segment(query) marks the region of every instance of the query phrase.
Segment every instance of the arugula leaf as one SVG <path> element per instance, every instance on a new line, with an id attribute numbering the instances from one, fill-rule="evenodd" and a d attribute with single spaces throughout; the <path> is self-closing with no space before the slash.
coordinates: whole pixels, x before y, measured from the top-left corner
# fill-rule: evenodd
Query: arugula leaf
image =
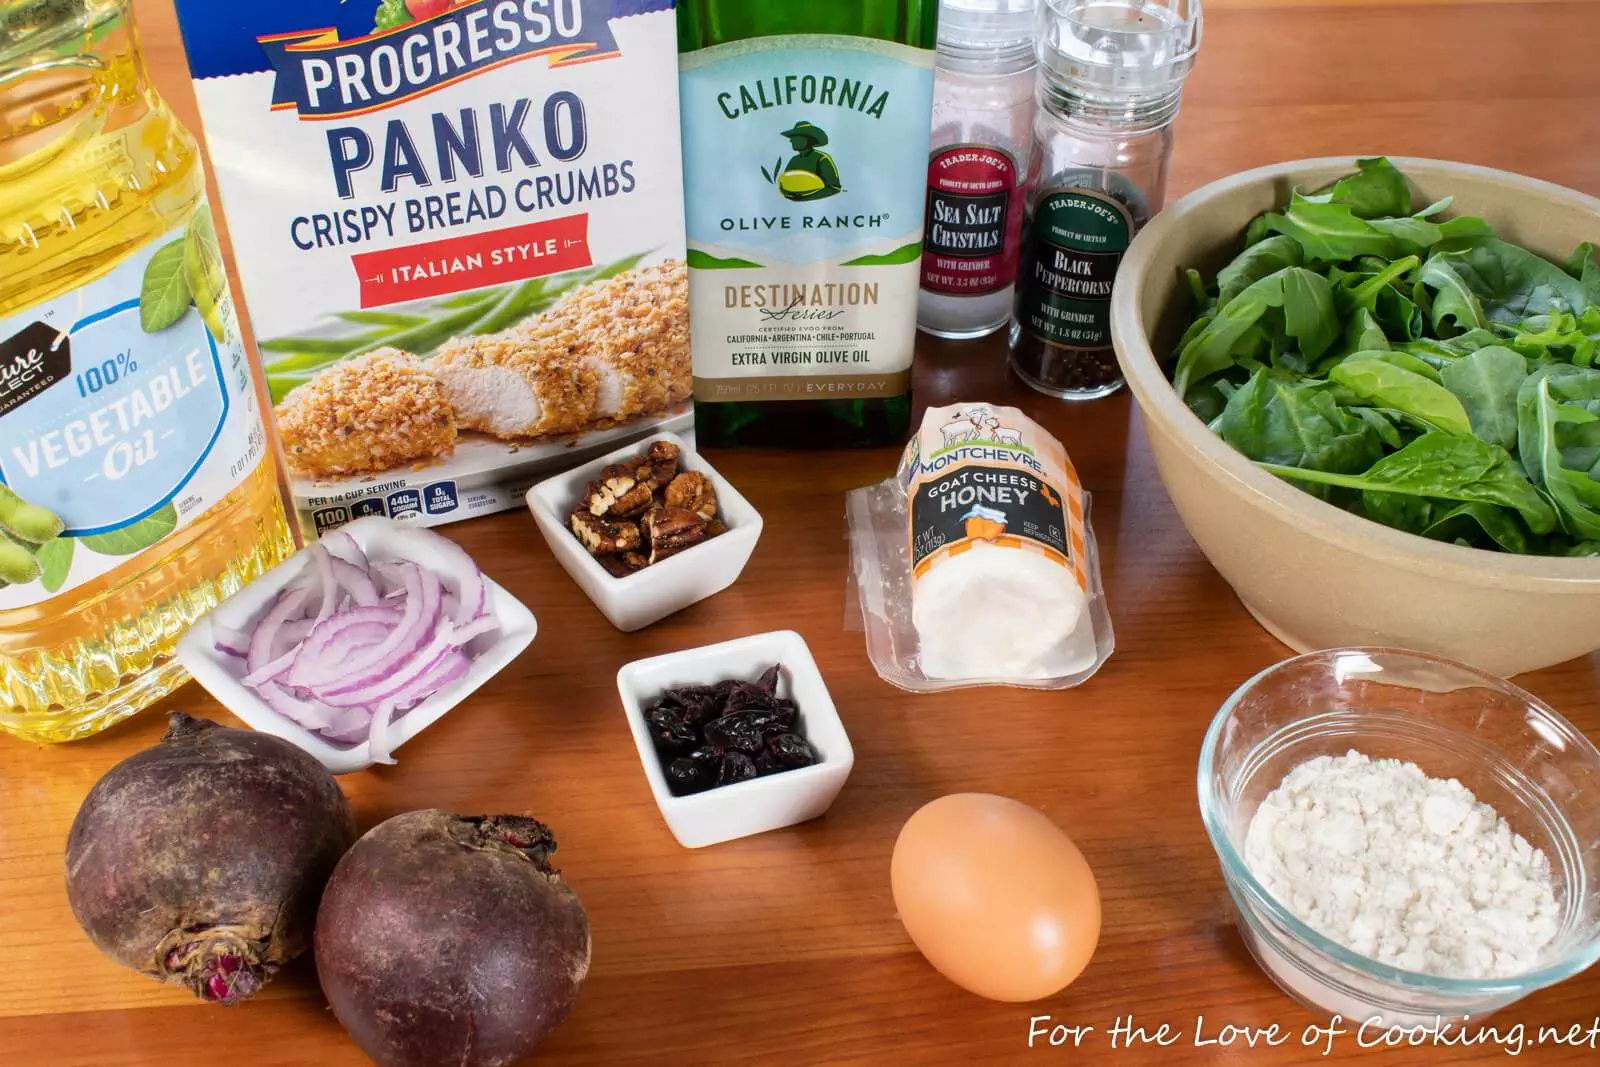
<path id="1" fill-rule="evenodd" d="M 1217 309 L 1223 308 L 1241 292 L 1257 281 L 1287 267 L 1300 266 L 1302 262 L 1300 245 L 1291 238 L 1283 235 L 1274 235 L 1250 246 L 1219 272 L 1217 277 L 1218 291 L 1216 305 Z"/>
<path id="2" fill-rule="evenodd" d="M 1600 540 L 1600 482 L 1587 473 L 1565 467 L 1557 435 L 1562 426 L 1594 426 L 1600 423 L 1600 415 L 1578 404 L 1558 402 L 1552 395 L 1550 376 L 1538 380 L 1536 388 L 1537 446 L 1536 469 L 1545 489 L 1560 510 L 1562 526 L 1573 536 L 1582 540 Z"/>
<path id="3" fill-rule="evenodd" d="M 1528 373 L 1526 359 L 1505 347 L 1493 346 L 1479 349 L 1445 366 L 1439 373 L 1441 384 L 1459 399 L 1469 418 L 1473 432 L 1480 439 L 1508 450 L 1518 448 L 1518 424 L 1517 394 Z"/>
<path id="4" fill-rule="evenodd" d="M 1543 360 L 1560 360 L 1582 366 L 1593 366 L 1600 355 L 1600 305 L 1591 305 L 1579 317 L 1565 312 L 1529 317 L 1514 329 L 1501 328 L 1510 334 L 1509 345 L 1532 358 Z"/>
<path id="5" fill-rule="evenodd" d="M 111 532 L 86 536 L 79 538 L 84 548 L 102 555 L 121 556 L 133 555 L 156 544 L 175 529 L 177 518 L 175 507 L 169 502 L 159 509 L 142 519 Z"/>
<path id="6" fill-rule="evenodd" d="M 1382 358 L 1386 353 L 1357 353 L 1331 369 L 1328 376 L 1371 405 L 1405 412 L 1437 430 L 1462 438 L 1472 438 L 1472 427 L 1466 411 L 1459 400 L 1445 388 L 1428 377 Z"/>
<path id="7" fill-rule="evenodd" d="M 147 264 L 143 277 L 139 302 L 141 328 L 147 333 L 155 333 L 170 327 L 183 317 L 191 303 L 191 293 L 185 272 L 186 239 L 181 238 L 164 246 L 155 253 Z"/>
<path id="8" fill-rule="evenodd" d="M 1262 467 L 1284 478 L 1360 490 L 1369 514 L 1384 514 L 1383 495 L 1388 494 L 1464 502 L 1480 502 L 1516 510 L 1534 533 L 1544 534 L 1555 530 L 1558 521 L 1554 508 L 1530 482 L 1507 451 L 1482 441 L 1435 432 L 1422 435 L 1403 448 L 1379 460 L 1362 475 L 1325 472 L 1267 463 Z"/>

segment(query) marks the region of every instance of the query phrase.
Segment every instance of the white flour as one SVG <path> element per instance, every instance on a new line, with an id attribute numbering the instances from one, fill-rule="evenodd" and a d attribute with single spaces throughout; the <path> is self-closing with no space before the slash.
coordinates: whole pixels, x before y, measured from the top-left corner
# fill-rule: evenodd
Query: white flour
<path id="1" fill-rule="evenodd" d="M 1509 977 L 1531 970 L 1559 928 L 1559 907 L 1552 891 L 1548 860 L 1457 781 L 1429 778 L 1416 764 L 1372 759 L 1353 750 L 1342 757 L 1319 757 L 1296 767 L 1262 803 L 1248 827 L 1244 851 L 1247 866 L 1271 894 L 1308 925 L 1358 954 L 1402 969 L 1453 978 Z"/>

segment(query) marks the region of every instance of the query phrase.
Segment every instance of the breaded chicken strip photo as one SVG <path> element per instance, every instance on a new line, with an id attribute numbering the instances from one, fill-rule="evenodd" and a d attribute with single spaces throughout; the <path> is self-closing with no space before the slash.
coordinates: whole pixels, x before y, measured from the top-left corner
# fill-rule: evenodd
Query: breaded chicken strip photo
<path id="1" fill-rule="evenodd" d="M 428 364 L 445 388 L 461 427 L 509 440 L 556 436 L 663 412 L 688 397 L 692 389 L 687 302 L 687 275 L 682 262 L 670 261 L 657 266 L 629 271 L 571 292 L 542 315 L 510 329 L 487 336 L 458 338 L 444 345 Z"/>
<path id="2" fill-rule="evenodd" d="M 480 337 L 461 337 L 448 342 L 430 361 L 430 368 L 441 383 L 461 427 L 512 440 L 578 432 L 591 424 L 599 392 L 598 377 L 584 362 L 547 348 L 513 330 Z"/>
<path id="3" fill-rule="evenodd" d="M 417 358 L 392 348 L 383 348 L 336 366 L 290 392 L 275 409 L 288 464 L 296 473 L 319 479 L 382 472 L 401 465 L 423 463 L 445 458 L 454 452 L 458 422 L 444 388 Z"/>
<path id="4" fill-rule="evenodd" d="M 686 266 L 680 261 L 670 260 L 658 265 L 627 271 L 611 279 L 587 285 L 565 296 L 554 307 L 522 327 L 531 336 L 547 346 L 585 361 L 598 376 L 600 391 L 594 417 L 597 422 L 619 422 L 663 411 L 688 398 L 692 390 Z"/>

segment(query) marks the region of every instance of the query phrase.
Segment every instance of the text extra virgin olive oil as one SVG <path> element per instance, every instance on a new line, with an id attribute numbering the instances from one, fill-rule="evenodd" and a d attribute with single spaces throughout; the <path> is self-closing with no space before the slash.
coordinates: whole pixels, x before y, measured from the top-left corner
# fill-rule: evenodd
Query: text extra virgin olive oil
<path id="1" fill-rule="evenodd" d="M 822 0 L 801 4 L 716 0 L 679 0 L 678 13 L 691 317 L 697 438 L 707 445 L 860 446 L 902 442 L 909 431 L 911 370 L 920 272 L 938 0 Z"/>
<path id="2" fill-rule="evenodd" d="M 60 741 L 96 732 L 160 698 L 187 679 L 171 652 L 192 621 L 292 550 L 275 464 L 264 432 L 257 386 L 244 350 L 204 186 L 196 144 L 150 87 L 126 0 L 0 0 L 0 565 L 0 728 L 29 740 Z"/>

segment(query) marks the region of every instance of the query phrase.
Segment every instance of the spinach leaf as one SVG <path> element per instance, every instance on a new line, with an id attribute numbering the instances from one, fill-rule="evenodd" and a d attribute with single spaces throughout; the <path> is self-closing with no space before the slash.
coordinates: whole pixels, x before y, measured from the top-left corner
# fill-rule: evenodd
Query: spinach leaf
<path id="1" fill-rule="evenodd" d="M 1286 267 L 1301 266 L 1302 258 L 1299 244 L 1287 236 L 1275 235 L 1247 248 L 1219 272 L 1217 279 L 1219 289 L 1216 304 L 1219 309 L 1225 306 L 1253 283 Z"/>
<path id="2" fill-rule="evenodd" d="M 1187 396 L 1190 385 L 1223 370 L 1242 359 L 1259 355 L 1263 341 L 1271 342 L 1276 335 L 1286 334 L 1298 342 L 1300 351 L 1309 359 L 1319 358 L 1336 340 L 1340 331 L 1328 280 L 1320 275 L 1298 266 L 1279 270 L 1247 286 L 1225 307 L 1220 308 L 1204 329 L 1190 338 L 1180 350 L 1174 373 L 1174 384 L 1180 395 Z M 1251 332 L 1275 309 L 1280 312 L 1270 331 L 1252 337 Z"/>
<path id="3" fill-rule="evenodd" d="M 1563 456 L 1558 441 L 1558 433 L 1563 426 L 1594 426 L 1600 423 L 1600 415 L 1578 404 L 1558 402 L 1552 395 L 1550 376 L 1537 380 L 1535 406 L 1538 430 L 1537 447 L 1537 471 L 1545 489 L 1560 510 L 1562 526 L 1577 539 L 1584 540 L 1600 540 L 1600 482 L 1585 472 L 1563 466 Z"/>
<path id="4" fill-rule="evenodd" d="M 1366 422 L 1376 433 L 1383 444 L 1392 449 L 1398 449 L 1404 446 L 1405 441 L 1395 421 L 1384 411 L 1370 407 L 1355 406 L 1346 409 Z"/>
<path id="5" fill-rule="evenodd" d="M 1300 245 L 1306 260 L 1335 263 L 1365 255 L 1375 255 L 1390 259 L 1395 258 L 1398 242 L 1394 237 L 1375 228 L 1367 220 L 1358 218 L 1347 205 L 1328 202 L 1315 202 L 1295 192 L 1289 206 L 1283 214 L 1269 213 L 1263 216 L 1267 230 L 1291 237 Z"/>
<path id="6" fill-rule="evenodd" d="M 1577 247 L 1567 262 L 1566 269 L 1573 277 L 1578 278 L 1584 290 L 1587 301 L 1592 306 L 1600 306 L 1600 263 L 1597 263 L 1596 252 L 1593 243 L 1585 242 Z"/>
<path id="7" fill-rule="evenodd" d="M 1284 379 L 1263 369 L 1258 371 L 1230 397 L 1217 427 L 1221 438 L 1251 459 L 1313 469 L 1354 473 L 1365 470 L 1382 455 L 1381 441 L 1371 426 L 1341 409 L 1325 384 Z"/>
<path id="8" fill-rule="evenodd" d="M 1445 366 L 1439 373 L 1441 384 L 1459 399 L 1468 416 L 1473 431 L 1478 438 L 1508 450 L 1518 448 L 1518 392 L 1528 373 L 1526 359 L 1505 347 L 1493 346 L 1479 349 Z"/>
<path id="9" fill-rule="evenodd" d="M 141 328 L 147 333 L 155 333 L 170 327 L 183 317 L 191 304 L 191 293 L 184 269 L 186 239 L 181 238 L 164 246 L 155 253 L 147 264 L 143 277 L 139 302 Z"/>
<path id="10" fill-rule="evenodd" d="M 1349 208 L 1356 217 L 1366 219 L 1410 214 L 1412 201 L 1409 186 L 1402 172 L 1385 157 L 1357 159 L 1358 172 L 1343 177 L 1321 191 L 1303 198 L 1309 202 L 1341 204 Z"/>
<path id="11" fill-rule="evenodd" d="M 1403 411 L 1433 428 L 1458 437 L 1469 438 L 1473 436 L 1469 418 L 1460 401 L 1444 387 L 1422 374 L 1379 358 L 1383 353 L 1358 353 L 1330 369 L 1329 377 L 1371 405 Z"/>
<path id="12" fill-rule="evenodd" d="M 1263 468 L 1288 479 L 1360 490 L 1369 515 L 1384 513 L 1383 494 L 1392 494 L 1464 502 L 1480 502 L 1516 510 L 1533 533 L 1544 534 L 1556 529 L 1557 513 L 1504 449 L 1470 437 L 1463 438 L 1437 432 L 1424 434 L 1401 449 L 1377 461 L 1365 474 L 1357 475 L 1317 471 L 1275 464 L 1262 464 Z"/>
<path id="13" fill-rule="evenodd" d="M 1436 516 L 1418 533 L 1437 540 L 1465 543 L 1475 547 L 1497 546 L 1507 552 L 1526 554 L 1531 551 L 1530 539 L 1525 528 L 1513 512 L 1483 502 L 1471 502 L 1457 505 Z"/>
<path id="14" fill-rule="evenodd" d="M 156 544 L 176 528 L 177 515 L 174 507 L 170 502 L 146 517 L 111 532 L 86 536 L 79 538 L 84 548 L 102 555 L 121 556 L 132 555 Z"/>
<path id="15" fill-rule="evenodd" d="M 1433 302 L 1433 323 L 1439 329 L 1447 319 L 1462 328 L 1486 327 L 1495 322 L 1515 326 L 1531 316 L 1562 311 L 1581 312 L 1588 304 L 1583 284 L 1558 266 L 1520 247 L 1497 240 L 1488 240 L 1470 247 L 1434 254 L 1425 265 L 1419 279 L 1419 284 L 1439 291 Z"/>

